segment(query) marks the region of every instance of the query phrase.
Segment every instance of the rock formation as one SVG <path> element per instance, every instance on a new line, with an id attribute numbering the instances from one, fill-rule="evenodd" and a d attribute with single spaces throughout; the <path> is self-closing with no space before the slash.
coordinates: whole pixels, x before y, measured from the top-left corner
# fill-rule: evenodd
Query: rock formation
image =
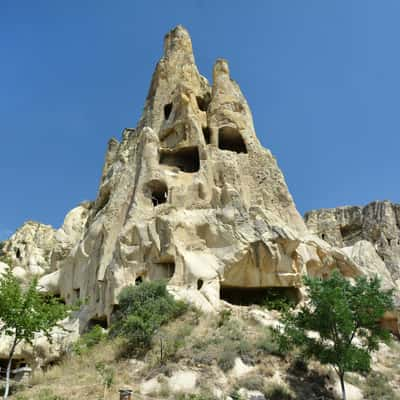
<path id="1" fill-rule="evenodd" d="M 40 277 L 59 270 L 59 262 L 67 256 L 75 245 L 81 238 L 91 205 L 92 204 L 87 202 L 80 205 L 69 212 L 65 218 L 62 227 L 57 230 L 49 225 L 45 225 L 38 222 L 28 221 L 21 226 L 9 239 L 3 242 L 0 251 L 3 259 L 12 265 L 13 274 L 22 281 L 29 281 L 33 276 Z"/>
<path id="2" fill-rule="evenodd" d="M 154 279 L 167 279 L 169 288 L 176 296 L 186 298 L 205 310 L 214 311 L 220 307 L 220 299 L 241 303 L 244 297 L 251 304 L 251 297 L 274 287 L 297 300 L 301 299 L 301 276 L 306 273 L 323 277 L 334 268 L 339 268 L 345 276 L 352 277 L 367 272 L 354 254 L 327 243 L 321 236 L 311 235 L 296 208 L 277 163 L 270 151 L 262 147 L 255 133 L 250 109 L 238 85 L 231 79 L 227 60 L 217 60 L 214 66 L 212 85 L 200 74 L 195 63 L 189 33 L 179 25 L 165 36 L 164 53 L 154 72 L 142 116 L 136 128 L 123 130 L 121 142 L 113 138 L 109 142 L 96 202 L 74 209 L 67 217 L 62 229 L 56 232 L 48 228 L 47 239 L 36 246 L 38 250 L 23 250 L 15 234 L 5 246 L 5 252 L 12 255 L 16 265 L 28 265 L 28 254 L 39 254 L 31 265 L 39 265 L 45 273 L 40 280 L 41 289 L 60 295 L 68 304 L 81 300 L 84 304 L 80 315 L 81 329 L 94 322 L 106 326 L 117 303 L 117 295 L 124 286 Z M 333 244 L 343 247 L 339 240 Z"/>
<path id="3" fill-rule="evenodd" d="M 362 272 L 370 276 L 377 274 L 381 278 L 384 288 L 395 288 L 395 301 L 400 309 L 400 205 L 385 201 L 375 201 L 363 207 L 359 206 L 348 206 L 329 209 L 314 210 L 305 214 L 305 220 L 309 230 L 333 246 L 339 247 L 358 264 Z M 392 314 L 391 329 L 398 333 L 397 316 Z"/>
<path id="4" fill-rule="evenodd" d="M 305 218 L 306 223 L 310 231 L 329 243 L 334 246 L 339 247 L 353 246 L 362 240 L 367 241 L 372 244 L 377 253 L 386 266 L 391 275 L 395 281 L 400 280 L 400 204 L 394 204 L 388 201 L 375 201 L 363 207 L 357 206 L 350 206 L 327 209 L 317 210 L 306 213 Z"/>
<path id="5" fill-rule="evenodd" d="M 308 234 L 303 220 L 297 211 L 282 174 L 269 150 L 263 148 L 256 137 L 250 110 L 237 84 L 231 79 L 227 60 L 217 60 L 214 66 L 212 86 L 200 75 L 195 63 L 189 33 L 179 25 L 165 37 L 164 54 L 155 69 L 143 113 L 136 129 L 124 129 L 121 142 L 112 138 L 109 143 L 97 198 L 89 214 L 81 240 L 59 264 L 60 270 L 50 278 L 53 292 L 58 281 L 58 293 L 68 302 L 86 299 L 85 314 L 89 321 L 107 325 L 121 287 L 148 279 L 168 279 L 170 290 L 207 310 L 218 310 L 220 297 L 234 302 L 271 287 L 280 288 L 287 295 L 300 298 L 301 275 L 308 272 L 322 275 L 337 266 L 348 276 L 358 275 L 358 266 L 345 253 Z"/>

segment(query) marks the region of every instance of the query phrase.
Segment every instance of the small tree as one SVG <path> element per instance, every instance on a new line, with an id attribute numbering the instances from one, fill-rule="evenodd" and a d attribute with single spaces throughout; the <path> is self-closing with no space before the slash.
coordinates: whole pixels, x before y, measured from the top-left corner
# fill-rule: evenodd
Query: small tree
<path id="1" fill-rule="evenodd" d="M 306 359 L 315 358 L 323 364 L 332 364 L 340 380 L 343 400 L 346 400 L 344 377 L 346 372 L 366 372 L 370 371 L 371 352 L 377 349 L 380 340 L 386 341 L 390 336 L 389 332 L 381 327 L 380 322 L 385 312 L 393 308 L 392 291 L 381 290 L 380 281 L 377 277 L 370 279 L 363 277 L 358 277 L 353 285 L 338 272 L 334 271 L 328 279 L 322 279 L 306 277 L 304 281 L 310 300 L 297 311 L 286 311 L 281 320 L 283 326 L 282 330 L 276 332 L 280 350 L 286 352 L 294 347 L 298 347 Z M 312 335 L 311 332 L 317 332 L 319 335 Z"/>
<path id="2" fill-rule="evenodd" d="M 37 289 L 37 279 L 33 279 L 28 288 L 24 291 L 18 280 L 12 274 L 10 269 L 7 273 L 0 277 L 0 332 L 12 337 L 12 342 L 9 354 L 6 373 L 6 382 L 3 399 L 7 399 L 9 392 L 11 367 L 13 358 L 17 345 L 23 341 L 32 344 L 35 334 L 41 332 L 51 340 L 50 335 L 51 329 L 55 326 L 58 321 L 66 316 L 66 307 L 53 297 L 44 297 Z"/>
<path id="3" fill-rule="evenodd" d="M 183 314 L 187 309 L 187 304 L 181 301 L 177 301 L 167 290 L 165 281 L 150 281 L 133 286 L 129 286 L 123 289 L 119 296 L 119 306 L 116 312 L 113 316 L 114 321 L 111 327 L 110 332 L 111 336 L 120 336 L 126 339 L 128 347 L 128 351 L 138 354 L 146 352 L 150 348 L 153 337 L 160 327 L 165 324 Z"/>

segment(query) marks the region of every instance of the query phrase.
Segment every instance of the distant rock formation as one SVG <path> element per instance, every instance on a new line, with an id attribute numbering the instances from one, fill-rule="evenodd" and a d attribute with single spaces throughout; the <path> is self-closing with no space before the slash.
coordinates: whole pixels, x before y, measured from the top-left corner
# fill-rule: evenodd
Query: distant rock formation
<path id="1" fill-rule="evenodd" d="M 388 201 L 375 201 L 363 207 L 357 206 L 348 206 L 329 209 L 325 209 L 310 211 L 305 214 L 305 221 L 310 231 L 329 243 L 333 246 L 342 248 L 356 245 L 359 241 L 366 241 L 372 244 L 380 258 L 385 264 L 394 281 L 400 281 L 400 204 L 394 204 Z"/>
<path id="2" fill-rule="evenodd" d="M 333 246 L 339 247 L 359 265 L 362 271 L 369 275 L 378 274 L 386 288 L 395 288 L 397 306 L 400 307 L 400 299 L 399 295 L 400 289 L 400 204 L 394 204 L 388 201 L 375 201 L 365 206 L 347 206 L 329 209 L 313 210 L 305 214 L 305 220 L 309 230 Z M 393 316 L 396 321 L 392 321 L 392 325 L 397 325 L 397 317 Z"/>

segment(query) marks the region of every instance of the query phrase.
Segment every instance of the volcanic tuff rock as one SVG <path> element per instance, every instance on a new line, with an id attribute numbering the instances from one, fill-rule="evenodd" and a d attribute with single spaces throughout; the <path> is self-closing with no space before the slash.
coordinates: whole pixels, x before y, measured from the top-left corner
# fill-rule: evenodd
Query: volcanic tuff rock
<path id="1" fill-rule="evenodd" d="M 359 265 L 361 271 L 369 276 L 377 274 L 382 280 L 383 287 L 395 289 L 395 306 L 400 310 L 400 205 L 385 201 L 375 201 L 363 207 L 359 206 L 348 206 L 329 209 L 314 210 L 305 214 L 305 221 L 310 231 L 332 245 L 340 248 Z M 399 334 L 398 323 L 398 312 L 386 314 L 386 323 L 395 333 Z"/>
<path id="2" fill-rule="evenodd" d="M 274 287 L 290 288 L 293 296 L 300 297 L 301 275 L 307 271 L 322 275 L 337 266 L 349 277 L 359 273 L 358 266 L 343 252 L 308 234 L 303 220 L 297 211 L 282 174 L 270 152 L 261 146 L 255 134 L 250 109 L 237 84 L 231 79 L 227 60 L 217 60 L 214 66 L 212 85 L 200 75 L 195 63 L 189 33 L 179 25 L 165 37 L 164 53 L 154 72 L 143 114 L 136 129 L 124 129 L 121 142 L 112 138 L 109 143 L 97 198 L 87 220 L 82 238 L 67 257 L 61 261 L 58 279 L 60 295 L 68 302 L 87 299 L 86 315 L 95 322 L 109 320 L 121 287 L 148 279 L 169 279 L 169 287 L 177 296 L 184 297 L 206 310 L 218 310 L 220 297 L 241 302 L 241 296 L 252 296 L 250 289 Z"/>
<path id="3" fill-rule="evenodd" d="M 81 237 L 91 205 L 91 203 L 86 202 L 71 210 L 67 215 L 61 228 L 57 230 L 49 225 L 45 225 L 38 222 L 30 221 L 25 223 L 7 240 L 3 242 L 1 250 L 4 260 L 7 260 L 12 266 L 12 270 L 14 275 L 23 281 L 28 281 L 34 276 L 39 277 L 59 270 L 59 261 L 65 258 Z"/>
<path id="4" fill-rule="evenodd" d="M 97 198 L 93 204 L 72 212 L 72 228 L 49 233 L 49 241 L 56 244 L 51 257 L 44 251 L 50 273 L 40 279 L 41 289 L 58 294 L 69 304 L 82 299 L 81 322 L 82 329 L 91 322 L 107 325 L 121 289 L 125 286 L 149 279 L 169 279 L 168 287 L 176 296 L 186 298 L 205 310 L 214 311 L 220 307 L 220 299 L 249 303 L 256 292 L 273 286 L 300 300 L 301 296 L 301 274 L 323 276 L 338 267 L 345 276 L 351 277 L 367 272 L 351 258 L 352 254 L 330 245 L 319 237 L 310 234 L 291 197 L 282 174 L 269 150 L 263 149 L 256 136 L 249 107 L 238 85 L 231 79 L 227 60 L 217 60 L 214 66 L 212 85 L 200 75 L 195 63 L 189 33 L 179 25 L 165 36 L 164 54 L 155 69 L 143 113 L 136 129 L 125 128 L 121 142 L 113 138 L 109 142 Z M 17 251 L 15 244 L 7 244 L 7 252 Z"/>
<path id="5" fill-rule="evenodd" d="M 375 201 L 363 207 L 357 206 L 348 206 L 329 209 L 314 210 L 306 213 L 305 218 L 306 223 L 310 231 L 329 243 L 334 246 L 339 247 L 353 247 L 360 246 L 360 241 L 366 241 L 370 243 L 378 255 L 382 263 L 384 263 L 393 280 L 400 282 L 400 204 L 394 204 L 388 201 Z"/>

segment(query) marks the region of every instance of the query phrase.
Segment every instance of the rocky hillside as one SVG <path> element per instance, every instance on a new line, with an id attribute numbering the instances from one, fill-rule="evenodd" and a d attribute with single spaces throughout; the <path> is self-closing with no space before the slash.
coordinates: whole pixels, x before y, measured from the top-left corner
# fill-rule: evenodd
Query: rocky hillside
<path id="1" fill-rule="evenodd" d="M 228 62 L 222 59 L 215 60 L 212 83 L 201 75 L 196 65 L 189 33 L 179 25 L 165 36 L 163 54 L 154 71 L 142 116 L 136 128 L 125 128 L 120 140 L 113 138 L 109 141 L 97 197 L 93 202 L 82 204 L 68 213 L 60 230 L 34 222 L 27 222 L 1 246 L 0 273 L 10 266 L 13 274 L 25 284 L 37 275 L 41 291 L 57 296 L 67 304 L 81 307 L 64 322 L 64 330 L 54 331 L 52 344 L 39 335 L 32 346 L 22 345 L 17 350 L 17 366 L 28 365 L 36 370 L 32 392 L 20 394 L 20 399 L 57 399 L 98 398 L 98 375 L 94 365 L 98 360 L 116 369 L 118 385 L 133 383 L 141 395 L 150 398 L 178 398 L 177 388 L 190 383 L 194 396 L 199 396 L 203 391 L 219 399 L 230 392 L 232 400 L 241 394 L 254 399 L 247 391 L 259 390 L 271 398 L 332 399 L 335 382 L 328 382 L 329 372 L 293 365 L 295 356 L 275 354 L 270 339 L 263 338 L 267 327 L 276 323 L 275 316 L 255 306 L 272 291 L 297 303 L 305 301 L 302 275 L 326 277 L 336 268 L 349 280 L 361 275 L 373 276 L 378 273 L 386 287 L 395 289 L 399 308 L 400 278 L 400 207 L 387 202 L 373 203 L 365 207 L 349 207 L 309 212 L 304 221 L 297 210 L 282 173 L 271 152 L 261 146 L 254 128 L 251 111 L 237 83 L 231 78 Z M 118 295 L 125 286 L 160 279 L 168 281 L 168 289 L 176 298 L 185 300 L 197 309 L 200 316 L 194 320 L 176 322 L 186 325 L 183 342 L 171 357 L 171 367 L 161 371 L 151 360 L 119 360 L 113 349 L 118 344 L 107 342 L 107 354 L 99 349 L 86 353 L 84 359 L 71 350 L 72 343 L 95 325 L 107 330 L 118 307 Z M 385 315 L 384 322 L 394 334 L 399 334 L 398 308 Z M 7 356 L 8 339 L 2 336 L 0 340 L 0 368 Z M 373 385 L 364 377 L 355 377 L 365 394 Z M 43 377 L 43 383 L 36 381 L 42 370 L 61 362 Z M 397 377 L 387 379 L 387 390 L 398 387 Z M 381 368 L 394 368 L 389 349 L 381 348 L 392 364 Z M 59 394 L 44 397 L 38 393 L 42 388 Z M 228 312 L 229 325 L 219 320 Z M 275 387 L 282 397 L 271 397 Z M 181 397 L 201 400 L 208 397 Z"/>

